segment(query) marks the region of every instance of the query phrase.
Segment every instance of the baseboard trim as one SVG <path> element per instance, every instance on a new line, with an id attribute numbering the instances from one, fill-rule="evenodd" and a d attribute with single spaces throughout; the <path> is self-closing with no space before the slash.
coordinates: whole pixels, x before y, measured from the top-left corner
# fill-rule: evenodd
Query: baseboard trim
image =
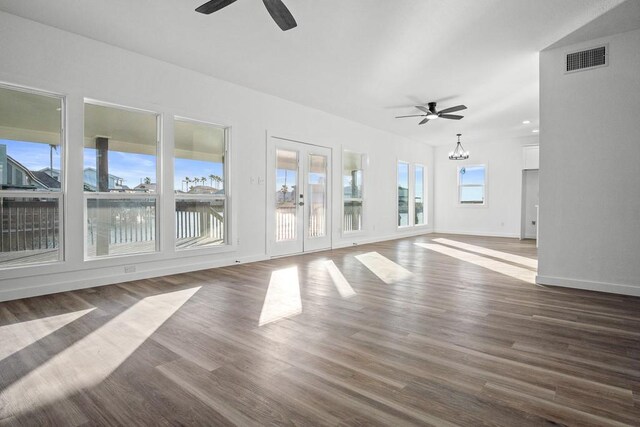
<path id="1" fill-rule="evenodd" d="M 435 229 L 434 233 L 444 234 L 465 235 L 485 237 L 494 237 L 515 238 L 520 239 L 520 233 L 506 233 L 484 232 L 469 231 L 453 230 L 447 230 Z"/>
<path id="2" fill-rule="evenodd" d="M 602 282 L 591 281 L 538 275 L 536 278 L 536 283 L 543 285 L 562 287 L 595 291 L 626 295 L 636 296 L 640 297 L 640 285 L 635 285 L 621 284 Z"/>
<path id="3" fill-rule="evenodd" d="M 163 276 L 203 270 L 233 265 L 240 263 L 248 263 L 261 261 L 269 259 L 264 255 L 256 255 L 238 259 L 227 259 L 214 262 L 196 263 L 145 270 L 134 273 L 120 274 L 115 275 L 109 274 L 88 279 L 66 280 L 35 286 L 30 286 L 26 288 L 17 288 L 4 290 L 0 290 L 0 302 L 45 295 L 76 290 L 104 286 L 114 284 Z"/>
<path id="4" fill-rule="evenodd" d="M 332 245 L 332 249 L 338 249 L 380 242 L 400 239 L 402 238 L 413 237 L 423 235 L 432 234 L 433 230 L 429 228 L 427 229 L 412 230 L 409 232 L 402 231 L 397 234 L 390 234 L 390 235 L 353 239 L 352 241 L 336 243 L 337 244 Z"/>

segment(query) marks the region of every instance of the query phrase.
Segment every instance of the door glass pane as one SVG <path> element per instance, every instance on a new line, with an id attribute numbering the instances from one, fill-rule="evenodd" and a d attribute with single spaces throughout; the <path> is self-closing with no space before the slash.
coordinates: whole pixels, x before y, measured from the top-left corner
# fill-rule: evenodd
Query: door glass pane
<path id="1" fill-rule="evenodd" d="M 309 161 L 308 184 L 309 185 L 308 194 L 309 211 L 308 232 L 308 237 L 321 237 L 326 235 L 327 187 L 327 156 L 309 154 Z"/>
<path id="2" fill-rule="evenodd" d="M 409 226 L 409 221 L 408 197 L 409 195 L 409 163 L 398 162 L 398 226 Z"/>
<path id="3" fill-rule="evenodd" d="M 276 149 L 276 186 L 275 190 L 276 228 L 276 241 L 296 240 L 297 236 L 297 219 L 296 215 L 297 209 L 297 193 L 296 189 L 298 177 L 298 153 L 295 151 Z"/>
<path id="4" fill-rule="evenodd" d="M 414 209 L 415 213 L 414 224 L 417 225 L 425 225 L 424 208 L 424 167 L 422 166 L 416 165 L 415 170 L 415 185 L 414 196 L 415 200 Z"/>

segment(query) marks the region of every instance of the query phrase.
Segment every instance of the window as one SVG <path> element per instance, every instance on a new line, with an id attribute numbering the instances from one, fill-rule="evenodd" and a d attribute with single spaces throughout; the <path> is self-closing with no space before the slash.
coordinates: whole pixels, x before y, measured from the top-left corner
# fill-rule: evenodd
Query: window
<path id="1" fill-rule="evenodd" d="M 157 227 L 157 154 L 159 146 L 159 116 L 155 113 L 112 106 L 87 100 L 85 104 L 84 143 L 84 175 L 83 186 L 85 193 L 86 219 L 86 241 L 85 256 L 89 258 L 154 252 L 158 250 Z"/>
<path id="2" fill-rule="evenodd" d="M 470 205 L 481 205 L 485 204 L 486 196 L 485 192 L 486 174 L 486 165 L 477 165 L 475 166 L 466 166 L 458 168 L 458 200 L 459 204 Z"/>
<path id="3" fill-rule="evenodd" d="M 55 262 L 62 259 L 61 241 L 62 235 L 63 159 L 64 138 L 63 125 L 64 101 L 62 97 L 0 85 L 0 268 Z"/>
<path id="4" fill-rule="evenodd" d="M 175 208 L 176 220 L 176 249 L 203 247 L 223 244 L 227 241 L 226 222 L 227 215 L 226 176 L 227 130 L 222 127 L 184 119 L 176 119 L 175 124 L 174 173 L 174 189 L 176 196 Z"/>
<path id="5" fill-rule="evenodd" d="M 426 225 L 427 221 L 426 214 L 426 194 L 425 183 L 426 179 L 424 166 L 420 164 L 411 164 L 406 162 L 398 161 L 397 181 L 398 227 L 405 227 Z"/>
<path id="6" fill-rule="evenodd" d="M 409 163 L 402 162 L 398 162 L 397 174 L 397 179 L 398 189 L 397 193 L 398 213 L 398 227 L 410 226 L 409 205 Z"/>
<path id="7" fill-rule="evenodd" d="M 425 196 L 425 181 L 424 166 L 416 164 L 414 171 L 414 178 L 415 182 L 414 193 L 414 225 L 422 225 L 426 224 L 425 207 L 426 203 Z"/>
<path id="8" fill-rule="evenodd" d="M 359 153 L 344 151 L 343 154 L 343 231 L 347 232 L 363 230 L 363 171 L 364 155 Z"/>

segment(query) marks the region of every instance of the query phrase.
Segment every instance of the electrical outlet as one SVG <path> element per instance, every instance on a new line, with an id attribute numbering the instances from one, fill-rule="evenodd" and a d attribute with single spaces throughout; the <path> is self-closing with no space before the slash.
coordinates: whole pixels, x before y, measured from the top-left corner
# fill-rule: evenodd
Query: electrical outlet
<path id="1" fill-rule="evenodd" d="M 124 268 L 124 272 L 127 273 L 132 273 L 136 272 L 136 266 L 125 266 Z"/>

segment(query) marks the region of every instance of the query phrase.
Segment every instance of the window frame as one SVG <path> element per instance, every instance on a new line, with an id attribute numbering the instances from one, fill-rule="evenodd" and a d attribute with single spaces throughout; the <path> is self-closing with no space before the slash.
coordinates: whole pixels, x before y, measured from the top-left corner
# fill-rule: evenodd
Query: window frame
<path id="1" fill-rule="evenodd" d="M 342 149 L 341 164 L 340 190 L 342 199 L 341 208 L 341 229 L 342 235 L 351 235 L 365 232 L 365 209 L 366 187 L 365 182 L 366 172 L 366 168 L 368 161 L 368 154 L 353 150 Z M 349 153 L 359 155 L 361 159 L 361 166 L 362 180 L 360 194 L 361 198 L 346 198 L 344 192 L 344 179 L 345 157 L 345 153 Z M 345 230 L 345 203 L 348 201 L 353 201 L 360 202 L 362 207 L 362 213 L 361 226 L 359 230 Z"/>
<path id="2" fill-rule="evenodd" d="M 87 104 L 139 113 L 150 114 L 156 117 L 156 172 L 155 181 L 157 190 L 153 193 L 143 193 L 97 192 L 88 192 L 82 189 L 83 199 L 83 262 L 91 262 L 114 259 L 156 255 L 164 251 L 165 243 L 161 241 L 161 233 L 163 222 L 162 213 L 163 191 L 161 175 L 163 160 L 162 150 L 163 142 L 163 132 L 164 116 L 160 112 L 84 97 L 83 102 L 83 158 L 84 166 L 85 132 L 86 119 L 84 112 Z M 126 254 L 113 254 L 97 256 L 89 256 L 87 243 L 88 233 L 88 199 L 105 200 L 118 200 L 155 199 L 155 223 L 154 227 L 155 249 L 151 251 Z"/>
<path id="3" fill-rule="evenodd" d="M 456 169 L 456 189 L 457 193 L 456 200 L 456 206 L 461 207 L 475 207 L 479 208 L 488 206 L 488 163 L 477 163 L 479 164 L 458 165 Z M 484 174 L 483 193 L 484 199 L 482 203 L 467 203 L 461 202 L 461 191 L 462 187 L 460 177 L 460 170 L 463 168 L 476 168 L 480 167 L 484 168 Z M 476 185 L 471 186 L 463 186 L 466 187 L 479 187 Z"/>
<path id="4" fill-rule="evenodd" d="M 0 81 L 0 88 L 29 94 L 42 96 L 56 99 L 60 101 L 60 172 L 59 177 L 60 187 L 60 191 L 51 191 L 41 192 L 42 198 L 51 199 L 57 199 L 58 205 L 58 242 L 59 246 L 57 259 L 49 261 L 41 261 L 16 265 L 0 266 L 0 271 L 20 270 L 24 269 L 61 264 L 66 262 L 65 242 L 67 193 L 66 178 L 68 173 L 66 165 L 68 136 L 66 123 L 67 117 L 67 98 L 65 95 L 53 92 L 21 85 L 8 83 Z M 8 197 L 23 198 L 34 198 L 40 192 L 22 190 L 4 190 L 0 189 L 0 198 Z"/>
<path id="5" fill-rule="evenodd" d="M 194 119 L 182 116 L 174 115 L 173 118 L 174 130 L 177 121 L 215 127 L 224 131 L 224 156 L 223 171 L 224 195 L 206 194 L 183 194 L 179 196 L 176 192 L 175 183 L 175 165 L 176 161 L 175 150 L 175 133 L 174 131 L 173 152 L 171 155 L 172 161 L 172 175 L 174 179 L 171 190 L 173 198 L 172 212 L 174 212 L 172 222 L 173 249 L 176 254 L 185 253 L 192 251 L 196 251 L 219 252 L 234 246 L 231 234 L 232 229 L 231 224 L 231 199 L 230 195 L 231 167 L 231 126 L 202 120 Z M 177 248 L 177 240 L 176 233 L 177 221 L 175 213 L 175 208 L 177 200 L 224 200 L 224 241 L 220 244 L 214 244 L 181 248 Z"/>

